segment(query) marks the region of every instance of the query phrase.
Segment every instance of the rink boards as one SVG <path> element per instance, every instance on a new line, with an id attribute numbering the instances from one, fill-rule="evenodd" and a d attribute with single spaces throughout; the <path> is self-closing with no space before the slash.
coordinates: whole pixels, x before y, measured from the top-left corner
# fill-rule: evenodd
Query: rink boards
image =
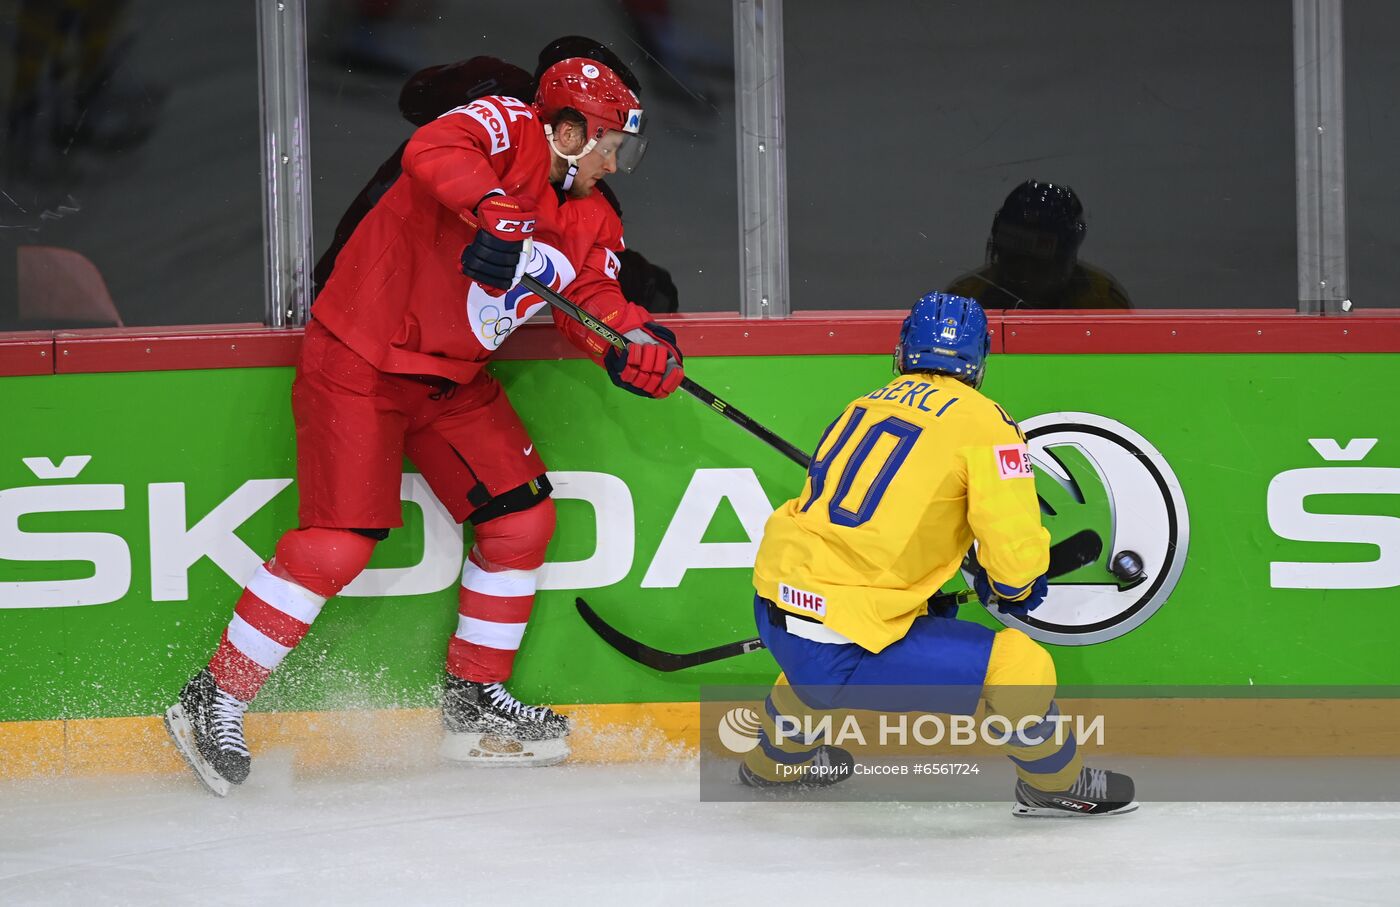
<path id="1" fill-rule="evenodd" d="M 1106 556 L 1054 586 L 1040 625 L 1026 629 L 1053 647 L 1061 683 L 1076 685 L 1396 685 L 1400 674 L 1392 643 L 1400 634 L 1392 589 L 1400 583 L 1400 409 L 1392 393 L 1400 357 L 1390 353 L 1091 353 L 1079 355 L 1028 353 L 994 357 L 985 389 L 1026 426 L 1056 539 L 1089 527 L 1105 536 Z M 244 579 L 296 517 L 288 367 L 195 368 L 0 377 L 7 423 L 0 475 L 0 704 L 0 749 L 27 765 L 83 765 L 84 739 L 144 741 L 155 715 L 213 648 Z M 656 647 L 686 652 L 753 635 L 748 568 L 768 511 L 802 491 L 802 470 L 690 398 L 649 401 L 618 392 L 592 362 L 567 360 L 501 362 L 495 367 L 552 470 L 560 522 L 513 685 L 520 698 L 566 704 L 611 704 L 597 726 L 627 729 L 648 721 L 664 743 L 694 740 L 692 704 L 702 683 L 766 683 L 776 670 L 764 651 L 666 676 L 629 662 L 592 634 L 572 606 L 580 593 L 614 625 Z M 367 710 L 421 731 L 456 615 L 456 580 L 465 541 L 411 470 L 404 479 L 405 525 L 380 546 L 366 576 L 326 610 L 256 703 L 270 729 L 317 723 L 316 713 Z M 840 406 L 887 383 L 888 356 L 854 355 L 691 355 L 687 374 L 808 451 Z M 1105 570 L 1108 555 L 1126 544 L 1152 561 L 1144 581 L 1124 589 Z M 612 730 L 598 733 L 596 758 L 639 744 Z M 964 608 L 962 617 L 992 623 L 978 608 Z M 345 739 L 366 736 L 353 720 Z"/>

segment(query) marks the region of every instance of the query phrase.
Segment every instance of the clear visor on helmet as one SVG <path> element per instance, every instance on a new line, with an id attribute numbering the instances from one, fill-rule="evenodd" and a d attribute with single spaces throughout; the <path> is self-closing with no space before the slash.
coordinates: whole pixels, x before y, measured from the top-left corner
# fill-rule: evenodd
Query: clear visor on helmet
<path id="1" fill-rule="evenodd" d="M 612 130 L 608 130 L 598 141 L 592 150 L 605 159 L 614 160 L 618 172 L 627 173 L 633 172 L 640 162 L 646 150 L 647 140 L 641 135 Z"/>

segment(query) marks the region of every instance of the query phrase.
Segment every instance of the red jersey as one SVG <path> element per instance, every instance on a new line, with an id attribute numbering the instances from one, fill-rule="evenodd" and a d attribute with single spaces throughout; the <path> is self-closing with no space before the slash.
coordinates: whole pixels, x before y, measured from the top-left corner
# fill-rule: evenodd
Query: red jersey
<path id="1" fill-rule="evenodd" d="M 570 289 L 570 298 L 623 333 L 650 319 L 645 310 L 624 300 L 616 280 L 623 233 L 616 213 L 598 193 L 562 204 L 548 178 L 552 153 L 533 108 L 514 98 L 490 95 L 449 112 L 414 132 L 403 153 L 403 174 L 355 228 L 314 307 L 312 316 L 368 362 L 385 372 L 437 375 L 461 384 L 470 381 L 509 334 L 546 303 L 521 287 L 494 297 L 461 273 L 460 254 L 476 233 L 466 219 L 486 194 L 499 190 L 533 205 L 539 217 L 528 272 L 556 290 Z M 597 360 L 607 349 L 600 340 L 558 312 L 555 320 L 571 341 Z"/>

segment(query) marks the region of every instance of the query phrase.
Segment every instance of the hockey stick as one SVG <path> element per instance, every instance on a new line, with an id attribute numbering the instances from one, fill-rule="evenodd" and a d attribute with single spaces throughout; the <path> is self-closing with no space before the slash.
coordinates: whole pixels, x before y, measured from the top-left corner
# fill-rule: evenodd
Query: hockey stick
<path id="1" fill-rule="evenodd" d="M 577 597 L 575 606 L 583 620 L 609 645 L 633 661 L 658 671 L 672 672 L 745 654 L 765 648 L 760 638 L 755 637 L 689 653 L 671 653 L 648 646 L 616 629 L 601 618 L 582 597 Z M 1061 576 L 1097 560 L 1102 551 L 1102 539 L 1095 531 L 1085 529 L 1051 547 L 1047 576 L 1052 578 Z M 969 589 L 954 593 L 934 595 L 929 605 L 959 605 L 975 599 L 975 593 Z"/>
<path id="2" fill-rule="evenodd" d="M 697 383 L 685 376 L 679 386 L 702 402 L 769 445 L 805 469 L 810 465 L 810 456 Z M 530 274 L 524 274 L 520 281 L 528 289 L 619 350 L 627 350 L 630 340 Z"/>
<path id="3" fill-rule="evenodd" d="M 661 672 L 671 672 L 737 656 L 765 648 L 761 639 L 755 637 L 689 653 L 672 653 L 650 647 L 624 634 L 603 620 L 582 597 L 577 597 L 575 606 L 583 620 L 607 643 L 626 657 L 640 664 Z"/>
<path id="4" fill-rule="evenodd" d="M 673 653 L 653 648 L 625 635 L 604 621 L 582 597 L 576 599 L 576 607 L 584 621 L 605 641 L 615 649 L 630 659 L 657 671 L 672 672 L 733 657 L 766 648 L 761 639 L 756 637 L 738 641 L 690 653 Z M 976 597 L 969 589 L 955 593 L 934 596 L 930 601 L 931 605 L 960 605 Z"/>

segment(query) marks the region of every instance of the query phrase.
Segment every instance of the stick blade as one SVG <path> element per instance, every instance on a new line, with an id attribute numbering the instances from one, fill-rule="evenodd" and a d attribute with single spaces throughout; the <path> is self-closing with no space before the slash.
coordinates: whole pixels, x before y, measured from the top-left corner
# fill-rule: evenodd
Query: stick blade
<path id="1" fill-rule="evenodd" d="M 1052 579 L 1094 562 L 1099 558 L 1103 550 L 1102 537 L 1092 529 L 1085 529 L 1051 546 L 1048 574 Z"/>
<path id="2" fill-rule="evenodd" d="M 638 663 L 662 672 L 672 672 L 689 666 L 683 656 L 665 652 L 647 646 L 623 634 L 600 617 L 582 597 L 576 597 L 576 607 L 581 617 L 596 634 L 617 651 L 626 657 Z"/>
<path id="3" fill-rule="evenodd" d="M 584 621 L 608 644 L 629 659 L 655 670 L 668 673 L 750 653 L 765 648 L 761 640 L 756 637 L 689 653 L 672 653 L 653 648 L 627 636 L 607 623 L 579 596 L 576 600 L 576 607 Z"/>

